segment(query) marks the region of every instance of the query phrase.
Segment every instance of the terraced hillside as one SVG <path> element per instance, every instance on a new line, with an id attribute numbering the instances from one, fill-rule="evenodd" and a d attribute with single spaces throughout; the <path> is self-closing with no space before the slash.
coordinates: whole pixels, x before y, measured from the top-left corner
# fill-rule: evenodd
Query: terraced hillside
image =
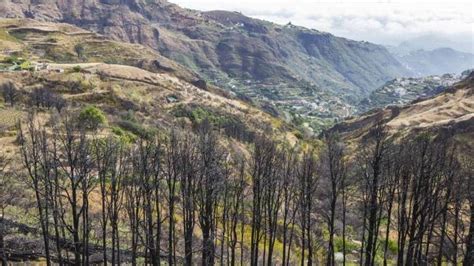
<path id="1" fill-rule="evenodd" d="M 124 124 L 123 119 L 130 111 L 134 114 L 138 129 L 123 128 L 136 134 L 147 128 L 170 128 L 184 123 L 190 125 L 206 118 L 210 119 L 225 131 L 231 132 L 235 127 L 245 136 L 271 129 L 284 138 L 288 137 L 292 141 L 296 141 L 294 134 L 297 130 L 278 119 L 239 99 L 214 86 L 209 85 L 199 80 L 197 75 L 178 64 L 157 54 L 154 50 L 135 44 L 119 43 L 66 24 L 43 23 L 30 20 L 0 20 L 0 30 L 6 33 L 3 38 L 10 40 L 0 43 L 0 59 L 7 69 L 17 61 L 21 62 L 16 70 L 5 70 L 0 73 L 2 84 L 10 82 L 19 90 L 18 101 L 28 103 L 30 95 L 43 88 L 55 94 L 61 95 L 72 109 L 92 104 L 105 111 L 111 122 L 109 130 Z M 5 103 L 2 112 L 16 112 L 26 116 L 27 109 L 15 108 Z M 28 70 L 21 70 L 23 65 L 28 65 Z"/>
<path id="2" fill-rule="evenodd" d="M 264 21 L 250 18 L 238 13 L 221 11 L 203 12 L 185 9 L 163 0 L 149 1 L 142 0 L 110 1 L 89 0 L 83 1 L 25 1 L 19 2 L 6 0 L 0 9 L 0 17 L 26 17 L 44 21 L 66 22 L 99 33 L 117 40 L 142 44 L 157 51 L 162 55 L 186 66 L 197 73 L 208 82 L 251 98 L 264 106 L 269 105 L 277 110 L 285 112 L 288 119 L 304 119 L 314 129 L 333 121 L 334 117 L 342 117 L 352 112 L 353 105 L 374 89 L 379 87 L 389 80 L 410 74 L 384 47 L 366 42 L 359 42 L 337 37 L 330 34 L 292 25 L 279 25 Z"/>
<path id="3" fill-rule="evenodd" d="M 419 78 L 398 78 L 390 81 L 385 84 L 371 93 L 370 96 L 360 102 L 358 106 L 358 112 L 365 112 L 375 108 L 382 108 L 389 105 L 403 105 L 415 100 L 427 98 L 431 97 L 442 92 L 447 88 L 465 78 L 471 72 L 467 70 L 460 74 L 449 74 L 428 76 Z"/>

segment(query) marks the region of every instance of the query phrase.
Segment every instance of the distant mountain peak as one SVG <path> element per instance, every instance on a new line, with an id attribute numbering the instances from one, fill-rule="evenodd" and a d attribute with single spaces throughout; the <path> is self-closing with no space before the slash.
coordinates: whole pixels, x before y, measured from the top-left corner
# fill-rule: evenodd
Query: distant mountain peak
<path id="1" fill-rule="evenodd" d="M 446 73 L 454 73 L 458 74 L 467 69 L 474 68 L 474 54 L 459 51 L 449 47 L 440 47 L 432 50 L 420 49 L 406 50 L 406 47 L 403 48 L 391 46 L 387 48 L 392 54 L 398 60 L 416 76 L 420 77 L 432 75 L 440 75 Z"/>

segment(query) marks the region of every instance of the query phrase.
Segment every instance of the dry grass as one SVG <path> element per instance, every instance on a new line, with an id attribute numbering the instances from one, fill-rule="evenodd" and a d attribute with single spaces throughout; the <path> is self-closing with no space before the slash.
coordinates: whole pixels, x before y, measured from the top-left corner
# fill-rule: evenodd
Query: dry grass
<path id="1" fill-rule="evenodd" d="M 388 123 L 389 127 L 394 130 L 399 130 L 408 127 L 425 128 L 430 127 L 441 126 L 450 123 L 456 123 L 470 119 L 474 116 L 474 95 L 470 93 L 474 88 L 470 87 L 458 90 L 454 93 L 445 93 L 431 99 L 414 104 L 404 109 L 398 116 Z"/>
<path id="2" fill-rule="evenodd" d="M 3 131 L 10 129 L 16 125 L 19 119 L 23 118 L 23 112 L 19 111 L 14 108 L 6 108 L 4 109 L 0 109 L 0 130 Z"/>

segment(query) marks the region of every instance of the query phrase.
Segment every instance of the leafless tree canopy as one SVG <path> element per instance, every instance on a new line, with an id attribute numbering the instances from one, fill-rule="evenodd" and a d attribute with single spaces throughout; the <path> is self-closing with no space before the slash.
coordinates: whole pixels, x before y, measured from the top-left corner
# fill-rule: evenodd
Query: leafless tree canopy
<path id="1" fill-rule="evenodd" d="M 47 263 L 83 265 L 106 261 L 113 264 L 226 265 L 336 265 L 356 262 L 362 265 L 426 265 L 446 263 L 472 265 L 474 253 L 474 229 L 473 160 L 469 153 L 459 157 L 458 149 L 451 140 L 440 135 L 424 134 L 396 140 L 388 134 L 383 123 L 374 127 L 358 149 L 352 153 L 338 134 L 326 134 L 317 149 L 307 145 L 292 146 L 257 133 L 252 139 L 250 154 L 230 153 L 223 138 L 207 120 L 198 125 L 192 134 L 177 128 L 130 144 L 110 136 L 103 136 L 82 130 L 70 114 L 65 113 L 61 119 L 56 119 L 44 126 L 32 114 L 19 130 L 18 141 L 20 145 L 22 175 L 34 195 L 38 219 Z M 7 180 L 12 176 L 6 167 L 8 160 L 3 155 L 0 159 L 1 191 L 10 190 Z M 0 227 L 0 255 L 5 263 L 8 257 L 4 251 L 3 231 Z M 41 104 L 52 96 L 39 92 L 31 97 Z M 5 206 L 10 204 L 2 193 L 0 197 L 1 222 Z M 90 255 L 101 253 L 100 259 Z"/>

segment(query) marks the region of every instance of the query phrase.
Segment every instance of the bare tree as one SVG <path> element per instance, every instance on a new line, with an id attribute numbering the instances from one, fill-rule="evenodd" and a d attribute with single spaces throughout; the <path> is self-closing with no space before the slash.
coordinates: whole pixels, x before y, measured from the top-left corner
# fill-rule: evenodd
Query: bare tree
<path id="1" fill-rule="evenodd" d="M 214 265 L 215 257 L 215 246 L 216 228 L 217 224 L 216 217 L 217 205 L 220 198 L 221 189 L 227 173 L 224 169 L 223 165 L 228 155 L 224 153 L 218 143 L 217 135 L 211 129 L 211 124 L 206 120 L 198 127 L 198 156 L 199 160 L 198 183 L 199 189 L 196 195 L 196 203 L 198 210 L 198 219 L 202 234 L 202 265 Z"/>
<path id="2" fill-rule="evenodd" d="M 467 180 L 467 191 L 468 189 L 467 197 L 469 205 L 470 210 L 469 217 L 469 232 L 466 241 L 466 251 L 463 263 L 464 266 L 473 265 L 474 263 L 474 175 L 474 162 L 472 154 L 468 155 L 464 157 L 462 161 L 463 163 L 463 174 Z"/>
<path id="3" fill-rule="evenodd" d="M 284 158 L 283 195 L 283 244 L 283 254 L 282 259 L 283 265 L 289 265 L 291 257 L 291 250 L 293 237 L 295 233 L 294 231 L 299 204 L 297 198 L 299 186 L 298 188 L 298 182 L 295 182 L 295 176 L 297 176 L 298 156 L 295 149 L 293 148 L 284 151 L 285 159 Z"/>
<path id="4" fill-rule="evenodd" d="M 237 228 L 239 219 L 243 220 L 244 199 L 244 194 L 246 186 L 245 177 L 245 163 L 242 159 L 238 164 L 238 171 L 235 178 L 228 183 L 227 182 L 229 192 L 224 199 L 228 201 L 227 206 L 227 213 L 228 213 L 226 222 L 227 221 L 229 225 L 229 237 L 228 243 L 230 250 L 230 265 L 236 265 L 236 252 L 238 240 L 238 235 Z"/>
<path id="5" fill-rule="evenodd" d="M 264 217 L 264 207 L 263 203 L 264 191 L 265 186 L 264 181 L 270 179 L 267 177 L 271 176 L 274 165 L 274 161 L 276 150 L 275 144 L 270 140 L 262 136 L 258 136 L 255 140 L 254 149 L 252 156 L 251 166 L 252 190 L 252 205 L 251 236 L 251 249 L 250 247 L 251 255 L 251 265 L 258 265 L 259 253 L 259 244 L 263 235 Z"/>
<path id="6" fill-rule="evenodd" d="M 7 255 L 5 251 L 6 247 L 5 245 L 4 238 L 7 232 L 7 228 L 5 224 L 5 209 L 7 205 L 11 204 L 18 195 L 18 191 L 14 187 L 14 183 L 12 179 L 13 174 L 9 171 L 10 163 L 10 159 L 2 154 L 0 157 L 0 261 L 2 262 L 2 266 L 8 265 Z"/>
<path id="7" fill-rule="evenodd" d="M 83 130 L 78 129 L 76 125 L 72 122 L 72 119 L 67 113 L 59 123 L 54 126 L 53 133 L 53 138 L 58 139 L 58 145 L 59 155 L 56 163 L 65 179 L 65 184 L 60 193 L 64 194 L 70 209 L 67 213 L 62 213 L 61 218 L 62 222 L 72 236 L 74 245 L 74 265 L 89 264 L 89 239 L 90 231 L 89 208 L 89 195 L 95 185 L 91 177 L 91 173 L 94 167 L 92 157 L 90 141 Z M 72 223 L 67 222 L 71 219 Z"/>
<path id="8" fill-rule="evenodd" d="M 38 88 L 40 89 L 35 89 L 30 95 L 30 100 L 32 105 L 36 106 L 38 108 L 43 107 L 48 109 L 53 108 L 55 108 L 59 113 L 66 106 L 66 102 L 62 96 L 58 94 L 54 93 L 50 90 L 45 88 Z"/>
<path id="9" fill-rule="evenodd" d="M 196 211 L 195 200 L 198 187 L 198 178 L 197 174 L 198 170 L 198 153 L 194 137 L 188 134 L 184 134 L 176 137 L 179 141 L 178 146 L 179 157 L 177 163 L 179 164 L 177 168 L 179 172 L 179 176 L 183 217 L 184 250 L 185 258 L 185 265 L 193 265 L 193 243 Z"/>
<path id="10" fill-rule="evenodd" d="M 325 147 L 321 156 L 321 161 L 320 163 L 322 167 L 324 176 L 329 182 L 330 202 L 329 214 L 327 220 L 329 232 L 328 250 L 328 254 L 326 262 L 326 265 L 330 266 L 335 265 L 334 251 L 335 253 L 334 244 L 335 225 L 336 215 L 336 207 L 343 188 L 346 175 L 346 168 L 344 160 L 344 147 L 337 135 L 327 134 L 324 139 Z"/>
<path id="11" fill-rule="evenodd" d="M 266 212 L 265 216 L 266 232 L 268 232 L 268 247 L 267 260 L 266 262 L 269 266 L 274 264 L 273 259 L 274 248 L 276 239 L 279 216 L 283 198 L 283 191 L 285 171 L 285 162 L 286 156 L 279 151 L 275 154 L 274 165 L 269 176 L 265 176 L 264 182 L 263 205 Z"/>
<path id="12" fill-rule="evenodd" d="M 131 233 L 130 240 L 131 260 L 131 264 L 135 266 L 137 263 L 139 248 L 139 234 L 140 224 L 143 223 L 141 214 L 143 209 L 142 204 L 143 200 L 142 195 L 139 184 L 139 180 L 135 177 L 133 171 L 132 174 L 123 180 L 124 186 L 124 203 L 128 219 L 128 223 L 129 229 Z"/>
<path id="13" fill-rule="evenodd" d="M 179 171 L 180 154 L 179 151 L 179 140 L 176 132 L 171 132 L 170 140 L 166 143 L 165 150 L 165 155 L 164 176 L 166 185 L 166 189 L 167 195 L 166 195 L 168 211 L 168 260 L 168 264 L 172 265 L 176 264 L 176 227 L 175 222 L 176 202 L 176 198 L 178 193 Z"/>
<path id="14" fill-rule="evenodd" d="M 146 248 L 151 259 L 151 265 L 160 265 L 160 261 L 161 225 L 161 207 L 158 200 L 159 194 L 159 186 L 161 181 L 162 167 L 162 156 L 163 150 L 158 138 L 151 141 L 140 140 L 133 161 L 133 168 L 136 174 L 135 178 L 139 179 L 139 191 L 142 195 L 142 203 L 144 218 L 145 220 L 143 224 L 144 228 Z M 155 218 L 155 213 L 157 217 Z"/>
<path id="15" fill-rule="evenodd" d="M 319 177 L 316 172 L 317 163 L 312 151 L 307 151 L 303 153 L 298 173 L 299 189 L 298 195 L 300 219 L 300 224 L 302 233 L 301 240 L 301 246 L 302 252 L 300 265 L 304 266 L 306 260 L 306 265 L 312 265 L 314 258 L 314 238 L 312 228 L 314 223 L 312 215 L 314 212 L 314 197 L 318 184 Z"/>
<path id="16" fill-rule="evenodd" d="M 5 102 L 8 103 L 6 102 L 10 103 L 11 106 L 14 106 L 18 99 L 19 95 L 19 91 L 17 87 L 13 82 L 9 81 L 6 82 L 0 85 L 0 89 Z"/>
<path id="17" fill-rule="evenodd" d="M 111 257 L 111 264 L 120 264 L 120 246 L 118 226 L 119 215 L 123 201 L 123 192 L 124 178 L 129 172 L 127 161 L 129 159 L 124 150 L 123 144 L 109 137 L 105 139 L 98 139 L 94 140 L 93 145 L 94 158 L 99 180 L 100 193 L 101 197 L 102 217 L 101 221 L 102 231 L 102 240 L 103 258 L 104 262 L 108 262 L 107 251 L 107 235 L 108 237 L 107 225 L 110 224 L 112 228 L 111 237 L 112 242 Z"/>
<path id="18" fill-rule="evenodd" d="M 383 177 L 382 169 L 389 145 L 388 135 L 384 124 L 379 123 L 370 131 L 364 148 L 360 154 L 360 166 L 363 179 L 364 203 L 364 229 L 363 237 L 364 243 L 362 249 L 365 254 L 365 258 L 364 262 L 366 266 L 374 265 L 377 243 L 377 237 L 379 233 L 380 218 L 382 206 L 380 200 L 381 187 L 383 182 L 384 175 Z M 365 232 L 367 232 L 367 237 L 365 240 Z"/>
<path id="19" fill-rule="evenodd" d="M 47 179 L 48 181 L 50 172 L 48 166 L 42 163 L 47 160 L 45 160 L 43 151 L 44 147 L 48 145 L 46 131 L 37 124 L 34 114 L 30 114 L 28 118 L 27 127 L 27 132 L 24 131 L 21 125 L 19 127 L 19 138 L 21 145 L 21 152 L 23 164 L 27 172 L 30 182 L 35 194 L 37 208 L 39 216 L 45 251 L 47 265 L 51 265 L 51 259 L 49 243 L 49 207 L 47 198 L 51 191 L 49 189 Z"/>

